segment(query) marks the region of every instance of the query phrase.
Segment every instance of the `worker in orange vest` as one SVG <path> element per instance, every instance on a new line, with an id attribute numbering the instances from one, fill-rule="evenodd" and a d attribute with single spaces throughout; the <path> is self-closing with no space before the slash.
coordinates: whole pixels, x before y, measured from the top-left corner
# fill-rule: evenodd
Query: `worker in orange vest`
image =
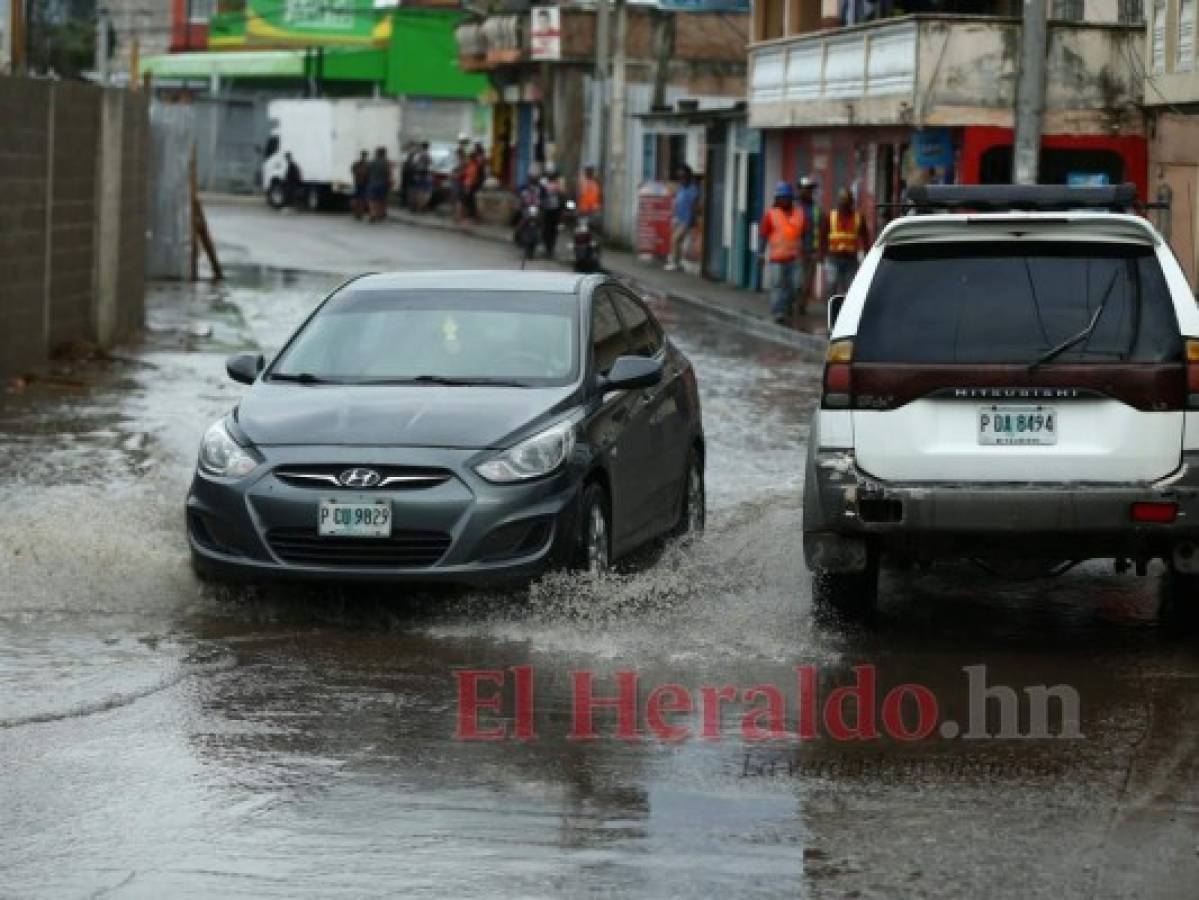
<path id="1" fill-rule="evenodd" d="M 864 217 L 855 207 L 853 193 L 847 188 L 842 188 L 839 194 L 837 206 L 825 220 L 825 232 L 822 242 L 825 249 L 829 296 L 846 294 L 856 274 L 860 258 L 859 254 L 864 254 L 870 247 L 870 235 Z"/>
<path id="2" fill-rule="evenodd" d="M 759 226 L 759 236 L 762 254 L 766 256 L 768 269 L 768 283 L 770 287 L 771 316 L 776 324 L 789 324 L 794 300 L 799 281 L 799 263 L 804 233 L 809 226 L 804 213 L 794 205 L 794 190 L 789 182 L 779 182 L 775 189 L 773 205 L 765 213 Z"/>
<path id="3" fill-rule="evenodd" d="M 579 214 L 593 216 L 598 215 L 602 207 L 602 194 L 601 187 L 596 177 L 595 167 L 589 165 L 585 167 L 583 176 L 580 180 L 578 191 L 577 210 Z"/>

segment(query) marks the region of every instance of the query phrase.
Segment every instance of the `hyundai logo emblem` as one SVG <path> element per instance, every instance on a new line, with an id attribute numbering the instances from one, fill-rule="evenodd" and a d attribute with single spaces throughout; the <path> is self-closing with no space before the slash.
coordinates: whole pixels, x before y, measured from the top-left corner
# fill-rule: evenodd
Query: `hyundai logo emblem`
<path id="1" fill-rule="evenodd" d="M 354 488 L 368 488 L 376 486 L 381 480 L 380 474 L 375 470 L 367 468 L 351 468 L 341 472 L 338 477 L 338 481 L 342 486 Z"/>

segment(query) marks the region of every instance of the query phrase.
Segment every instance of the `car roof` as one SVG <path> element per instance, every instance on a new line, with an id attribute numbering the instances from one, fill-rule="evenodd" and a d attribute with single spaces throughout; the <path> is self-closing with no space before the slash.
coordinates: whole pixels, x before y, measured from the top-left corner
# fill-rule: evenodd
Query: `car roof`
<path id="1" fill-rule="evenodd" d="M 445 290 L 547 293 L 577 293 L 588 276 L 566 272 L 512 270 L 457 270 L 390 272 L 367 274 L 346 285 L 356 290 Z"/>

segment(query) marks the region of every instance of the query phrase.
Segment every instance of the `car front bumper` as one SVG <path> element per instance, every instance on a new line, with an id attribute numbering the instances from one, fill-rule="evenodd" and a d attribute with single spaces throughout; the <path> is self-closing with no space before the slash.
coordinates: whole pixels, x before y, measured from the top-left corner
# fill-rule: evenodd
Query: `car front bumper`
<path id="1" fill-rule="evenodd" d="M 225 580 L 292 580 L 486 584 L 524 581 L 569 562 L 577 531 L 580 475 L 568 467 L 546 478 L 520 484 L 494 485 L 479 478 L 469 466 L 479 451 L 432 449 L 371 450 L 365 463 L 362 448 L 270 448 L 270 462 L 239 482 L 196 473 L 186 501 L 187 529 L 194 562 L 201 573 Z M 355 490 L 332 485 L 299 486 L 276 476 L 279 470 L 316 463 L 349 467 L 365 465 L 444 469 L 450 477 L 438 485 L 415 488 Z M 381 542 L 375 538 L 321 539 L 316 532 L 318 503 L 332 498 L 344 502 L 386 501 L 391 505 L 392 537 Z"/>
<path id="2" fill-rule="evenodd" d="M 1154 482 L 1121 484 L 948 482 L 911 484 L 880 481 L 857 467 L 852 450 L 827 450 L 810 453 L 804 502 L 804 551 L 809 568 L 831 571 L 852 571 L 864 568 L 869 550 L 896 551 L 918 558 L 961 556 L 1073 559 L 1124 557 L 1143 559 L 1160 557 L 1171 561 L 1180 571 L 1199 571 L 1199 454 L 1187 454 L 1176 473 Z M 1159 523 L 1133 521 L 1134 503 L 1174 503 L 1178 509 L 1174 521 Z"/>

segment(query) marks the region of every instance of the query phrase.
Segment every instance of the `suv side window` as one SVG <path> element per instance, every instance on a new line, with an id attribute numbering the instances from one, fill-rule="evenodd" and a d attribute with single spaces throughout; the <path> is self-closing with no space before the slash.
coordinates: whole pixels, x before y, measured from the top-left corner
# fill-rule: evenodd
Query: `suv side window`
<path id="1" fill-rule="evenodd" d="M 653 357 L 661 350 L 663 341 L 661 330 L 647 309 L 638 301 L 620 291 L 611 291 L 612 298 L 628 331 L 631 347 L 629 352 L 633 355 Z"/>
<path id="2" fill-rule="evenodd" d="M 610 291 L 600 290 L 595 292 L 592 302 L 591 327 L 591 343 L 595 366 L 595 371 L 599 374 L 606 374 L 611 368 L 617 358 L 630 352 L 627 340 L 619 318 L 610 300 Z"/>

